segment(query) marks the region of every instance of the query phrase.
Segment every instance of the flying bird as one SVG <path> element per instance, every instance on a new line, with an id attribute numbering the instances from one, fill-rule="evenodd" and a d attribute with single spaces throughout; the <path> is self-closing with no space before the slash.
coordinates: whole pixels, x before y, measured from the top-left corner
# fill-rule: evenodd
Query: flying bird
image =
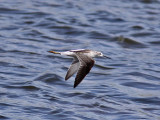
<path id="1" fill-rule="evenodd" d="M 103 57 L 111 59 L 109 57 L 105 56 L 100 52 L 92 50 L 84 49 L 79 49 L 77 50 L 73 50 L 62 52 L 48 51 L 48 52 L 56 54 L 64 55 L 68 56 L 73 57 L 73 61 L 69 68 L 65 77 L 65 80 L 67 80 L 73 75 L 77 72 L 77 74 L 75 78 L 74 87 L 74 88 L 77 87 L 87 74 L 89 73 L 95 62 L 93 58 L 96 57 Z"/>

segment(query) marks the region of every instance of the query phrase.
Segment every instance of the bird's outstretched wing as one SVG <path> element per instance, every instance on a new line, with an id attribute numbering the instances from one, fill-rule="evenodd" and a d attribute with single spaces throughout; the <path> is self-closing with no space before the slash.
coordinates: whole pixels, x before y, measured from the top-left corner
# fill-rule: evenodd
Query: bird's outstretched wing
<path id="1" fill-rule="evenodd" d="M 67 80 L 74 74 L 78 71 L 79 67 L 80 64 L 78 59 L 75 57 L 72 63 L 69 68 L 65 77 L 65 80 Z"/>
<path id="2" fill-rule="evenodd" d="M 83 54 L 79 53 L 76 54 L 76 55 L 80 63 L 80 65 L 76 76 L 74 84 L 74 88 L 78 86 L 78 85 L 90 71 L 94 64 L 94 60 L 91 58 Z"/>

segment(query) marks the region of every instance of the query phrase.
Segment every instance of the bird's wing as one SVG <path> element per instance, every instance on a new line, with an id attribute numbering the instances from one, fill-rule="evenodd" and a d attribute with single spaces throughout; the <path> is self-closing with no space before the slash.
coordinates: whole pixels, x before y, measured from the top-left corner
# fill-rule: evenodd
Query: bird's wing
<path id="1" fill-rule="evenodd" d="M 68 80 L 71 76 L 77 72 L 80 64 L 78 59 L 75 57 L 72 63 L 69 68 L 65 77 L 65 80 Z"/>
<path id="2" fill-rule="evenodd" d="M 76 76 L 74 84 L 74 88 L 78 86 L 78 85 L 84 78 L 89 72 L 93 66 L 94 64 L 94 60 L 91 58 L 83 54 L 79 53 L 80 54 L 77 53 L 76 55 L 80 63 L 80 65 Z"/>

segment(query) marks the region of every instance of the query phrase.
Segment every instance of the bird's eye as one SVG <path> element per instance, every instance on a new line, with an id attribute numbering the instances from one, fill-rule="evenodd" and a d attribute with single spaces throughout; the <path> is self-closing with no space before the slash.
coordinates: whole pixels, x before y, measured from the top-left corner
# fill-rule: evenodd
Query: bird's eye
<path id="1" fill-rule="evenodd" d="M 102 53 L 99 52 L 98 55 L 101 56 L 102 56 Z"/>

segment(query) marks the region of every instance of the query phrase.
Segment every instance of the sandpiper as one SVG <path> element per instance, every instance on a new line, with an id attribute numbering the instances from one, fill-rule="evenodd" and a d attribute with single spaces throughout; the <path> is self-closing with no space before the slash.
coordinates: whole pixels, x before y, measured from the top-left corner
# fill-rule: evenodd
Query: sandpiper
<path id="1" fill-rule="evenodd" d="M 73 61 L 69 68 L 65 77 L 65 80 L 68 80 L 71 76 L 77 72 L 77 73 L 74 84 L 74 88 L 78 86 L 78 85 L 90 71 L 93 66 L 95 62 L 93 58 L 96 57 L 103 57 L 110 58 L 106 56 L 105 56 L 100 52 L 92 50 L 84 49 L 80 49 L 76 50 L 73 50 L 62 52 L 48 51 L 48 52 L 56 54 L 65 55 L 73 57 Z"/>

